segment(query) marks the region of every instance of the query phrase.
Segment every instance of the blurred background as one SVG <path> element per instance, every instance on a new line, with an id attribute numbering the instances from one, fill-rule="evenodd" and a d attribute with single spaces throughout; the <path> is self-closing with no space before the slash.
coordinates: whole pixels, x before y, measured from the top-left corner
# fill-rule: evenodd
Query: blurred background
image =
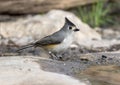
<path id="1" fill-rule="evenodd" d="M 53 33 L 58 30 L 63 26 L 64 22 L 64 18 L 66 17 L 72 21 L 80 30 L 80 32 L 76 33 L 74 37 L 74 41 L 67 53 L 71 52 L 70 53 L 69 55 L 71 59 L 72 60 L 74 56 L 78 56 L 76 54 L 92 53 L 107 52 L 115 52 L 119 53 L 120 51 L 120 0 L 0 0 L 0 56 L 4 56 L 27 55 L 39 56 L 42 54 L 39 50 L 41 49 L 28 49 L 18 54 L 16 54 L 15 50 L 19 48 L 20 46 L 28 44 L 48 35 Z M 119 71 L 118 72 L 117 74 L 113 74 L 109 80 L 109 75 L 106 74 L 105 76 L 98 75 L 95 77 L 94 76 L 94 72 L 92 76 L 89 72 L 88 75 L 90 75 L 91 82 L 94 81 L 94 85 L 119 85 L 120 83 L 120 79 L 114 76 L 120 75 Z M 110 72 L 114 72 L 115 70 L 120 70 L 119 68 L 114 68 L 113 66 L 109 66 Z M 91 69 L 96 69 L 99 75 L 99 69 L 94 67 Z M 100 69 L 104 69 L 105 68 L 103 71 L 107 71 L 106 70 L 106 67 L 100 67 Z M 90 60 L 93 58 L 85 57 L 84 59 Z M 87 70 L 94 71 L 90 69 L 89 69 Z M 118 62 L 114 62 L 115 64 Z M 93 80 L 92 77 L 94 77 L 94 78 Z M 76 60 L 78 60 L 77 57 Z M 113 71 L 110 70 L 112 69 Z M 112 81 L 107 81 L 110 80 Z"/>
<path id="2" fill-rule="evenodd" d="M 20 1 L 16 0 L 4 0 L 6 1 L 0 0 L 0 15 L 1 13 L 0 21 L 2 21 L 9 20 L 9 16 L 14 17 L 26 15 L 32 14 L 30 15 L 39 14 L 44 14 L 50 11 L 51 10 L 56 9 L 68 11 L 73 13 L 77 16 L 84 22 L 88 24 L 92 27 L 106 27 L 116 25 L 118 25 L 120 21 L 119 20 L 120 5 L 118 4 L 120 4 L 119 0 L 70 0 L 66 1 L 62 0 L 61 1 L 55 0 L 23 0 Z"/>
<path id="3" fill-rule="evenodd" d="M 64 22 L 64 18 L 67 17 L 78 27 L 81 31 L 75 34 L 75 40 L 74 40 L 77 45 L 83 46 L 91 48 L 92 47 L 110 47 L 111 45 L 118 44 L 120 43 L 120 1 L 118 0 L 67 0 L 69 1 L 61 0 L 62 1 L 54 0 L 20 0 L 22 1 L 16 0 L 0 0 L 0 44 L 5 44 L 7 45 L 14 44 L 19 47 L 20 46 L 34 41 L 52 33 L 58 30 L 63 26 Z"/>

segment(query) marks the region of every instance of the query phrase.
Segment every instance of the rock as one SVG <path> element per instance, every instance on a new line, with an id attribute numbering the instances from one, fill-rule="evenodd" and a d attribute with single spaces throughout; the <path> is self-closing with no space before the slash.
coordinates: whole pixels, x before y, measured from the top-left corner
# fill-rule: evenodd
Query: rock
<path id="1" fill-rule="evenodd" d="M 97 32 L 99 32 L 102 36 L 103 39 L 109 39 L 107 40 L 115 39 L 119 39 L 120 35 L 120 29 L 119 31 L 120 28 L 119 27 L 113 28 L 114 27 L 110 28 L 97 28 L 99 27 L 95 28 Z"/>
<path id="2" fill-rule="evenodd" d="M 96 2 L 96 0 L 66 0 L 68 1 L 64 0 L 59 0 L 61 1 L 57 0 L 46 0 L 48 1 L 44 0 L 36 0 L 38 1 L 34 0 L 4 0 L 6 1 L 0 0 L 0 13 L 18 14 L 22 14 L 35 13 L 45 12 L 50 10 L 53 9 L 66 9 L 77 6 L 82 5 L 88 4 Z"/>
<path id="3" fill-rule="evenodd" d="M 94 61 L 95 59 L 93 55 L 88 54 L 84 55 L 84 54 L 80 56 L 80 60 L 85 61 Z"/>
<path id="4" fill-rule="evenodd" d="M 27 57 L 17 56 L 12 57 L 8 56 L 10 57 L 0 57 L 0 84 L 3 85 L 88 85 L 83 82 L 66 75 L 58 73 L 50 72 L 49 72 L 42 70 L 41 65 L 37 62 L 35 61 L 42 60 L 44 61 L 46 59 L 41 59 L 37 57 L 36 58 L 34 57 L 29 57 L 31 56 Z M 46 61 L 47 63 L 47 60 Z"/>
<path id="5" fill-rule="evenodd" d="M 0 34 L 6 38 L 18 38 L 17 42 L 15 42 L 16 44 L 21 45 L 20 43 L 22 43 L 22 38 L 26 37 L 30 37 L 32 40 L 32 38 L 35 39 L 41 39 L 43 37 L 53 33 L 58 30 L 63 26 L 65 19 L 63 18 L 68 17 L 73 23 L 77 24 L 76 25 L 80 30 L 80 32 L 76 33 L 75 38 L 74 37 L 76 43 L 81 44 L 81 42 L 90 40 L 95 39 L 99 40 L 101 39 L 101 35 L 96 32 L 95 30 L 91 29 L 88 25 L 84 23 L 77 17 L 72 13 L 64 11 L 58 10 L 53 10 L 44 15 L 40 15 L 30 16 L 20 19 L 16 20 L 18 21 L 8 22 L 2 22 L 0 23 L 1 25 L 1 32 Z M 31 41 L 27 42 L 30 43 L 30 42 Z M 26 40 L 28 39 L 23 39 Z M 25 42 L 27 41 L 23 41 Z M 25 44 L 27 43 L 23 43 Z"/>
<path id="6" fill-rule="evenodd" d="M 102 48 L 110 48 L 112 46 L 118 44 L 116 45 L 120 44 L 120 40 L 116 40 L 112 39 L 114 40 L 108 40 L 104 39 L 102 40 L 91 40 L 80 42 L 80 45 L 87 47 L 88 49 L 95 48 L 93 49 Z"/>

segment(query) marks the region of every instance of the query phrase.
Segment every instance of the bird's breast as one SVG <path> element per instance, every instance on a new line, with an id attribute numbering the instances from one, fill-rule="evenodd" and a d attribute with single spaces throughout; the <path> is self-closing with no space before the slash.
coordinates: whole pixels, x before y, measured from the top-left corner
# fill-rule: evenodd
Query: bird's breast
<path id="1" fill-rule="evenodd" d="M 63 51 L 69 47 L 72 43 L 73 39 L 72 36 L 69 36 L 65 38 L 61 43 L 51 47 L 52 49 L 52 51 L 58 51 L 56 52 Z"/>

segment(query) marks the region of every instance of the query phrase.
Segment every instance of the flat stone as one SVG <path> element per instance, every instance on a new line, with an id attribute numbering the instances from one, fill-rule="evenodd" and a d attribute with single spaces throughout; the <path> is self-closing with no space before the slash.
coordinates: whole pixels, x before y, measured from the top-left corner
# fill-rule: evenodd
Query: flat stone
<path id="1" fill-rule="evenodd" d="M 28 56 L 30 57 L 16 56 L 12 57 L 8 56 L 10 57 L 0 57 L 0 84 L 3 85 L 88 85 L 83 82 L 66 75 L 58 73 L 52 72 L 50 72 L 42 70 L 41 66 L 35 61 L 41 60 L 39 59 L 43 60 L 45 59 L 41 59 L 43 58 Z"/>

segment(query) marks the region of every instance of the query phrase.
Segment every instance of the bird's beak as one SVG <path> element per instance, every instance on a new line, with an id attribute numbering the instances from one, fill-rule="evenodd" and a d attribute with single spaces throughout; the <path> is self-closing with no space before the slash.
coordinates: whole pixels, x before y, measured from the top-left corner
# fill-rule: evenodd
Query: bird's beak
<path id="1" fill-rule="evenodd" d="M 77 28 L 73 30 L 75 31 L 75 32 L 80 30 Z"/>

